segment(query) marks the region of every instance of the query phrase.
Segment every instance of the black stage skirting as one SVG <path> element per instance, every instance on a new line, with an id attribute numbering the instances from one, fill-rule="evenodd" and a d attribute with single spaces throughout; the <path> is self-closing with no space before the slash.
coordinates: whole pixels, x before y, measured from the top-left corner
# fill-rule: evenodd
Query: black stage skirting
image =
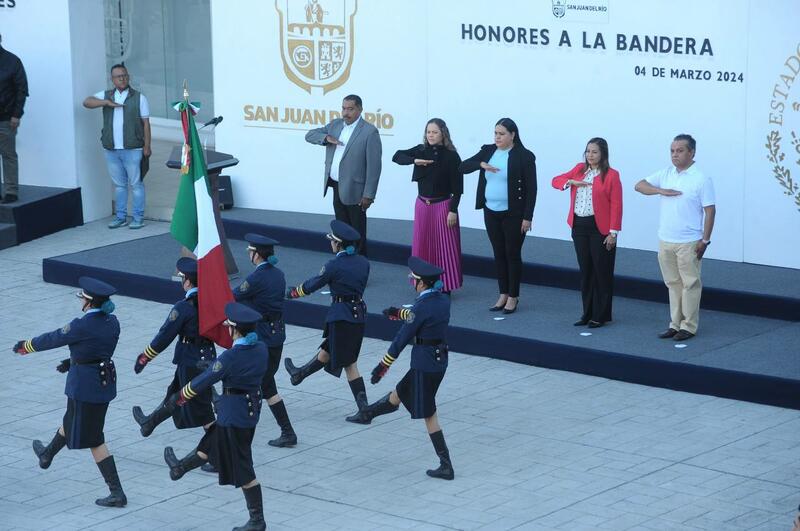
<path id="1" fill-rule="evenodd" d="M 8 232 L 14 232 L 14 238 L 0 238 L 0 248 L 23 243 L 54 233 L 67 228 L 83 225 L 81 188 L 69 189 L 39 186 L 19 185 L 18 201 L 0 206 L 0 225 L 8 225 Z"/>
<path id="2" fill-rule="evenodd" d="M 498 322 L 492 319 L 497 315 L 486 310 L 496 300 L 496 281 L 468 271 L 463 288 L 454 293 L 448 342 L 454 351 L 647 385 L 800 409 L 800 358 L 796 355 L 800 324 L 784 316 L 783 320 L 706 309 L 701 313 L 700 333 L 679 350 L 673 341 L 657 339 L 656 334 L 668 326 L 668 305 L 639 298 L 616 297 L 614 305 L 614 323 L 581 337 L 580 333 L 590 330 L 571 326 L 580 314 L 580 293 L 574 289 L 562 289 L 530 283 L 523 284 L 518 312 Z M 89 274 L 110 282 L 124 295 L 171 304 L 184 295 L 177 282 L 170 281 L 179 252 L 179 245 L 166 234 L 43 260 L 44 281 L 76 286 L 78 276 Z M 390 340 L 400 324 L 385 319 L 380 312 L 385 307 L 412 302 L 414 295 L 407 281 L 406 266 L 373 260 L 371 277 L 364 297 L 369 311 L 366 327 L 366 336 Z M 283 242 L 277 251 L 289 285 L 294 285 L 317 273 L 331 253 L 288 247 L 297 229 L 261 230 Z M 287 304 L 285 315 L 290 324 L 322 329 L 330 297 L 320 292 Z M 244 241 L 230 240 L 242 276 L 232 283 L 237 284 L 253 269 L 246 256 Z M 323 229 L 315 230 L 303 246 L 318 244 L 322 250 L 328 245 Z M 378 255 L 384 244 L 370 226 L 370 234 L 376 234 L 369 251 Z M 293 225 L 305 227 L 303 214 Z M 704 263 L 704 278 L 714 273 Z M 528 247 L 534 247 L 542 242 L 536 238 Z M 767 297 L 773 294 L 752 294 Z"/>

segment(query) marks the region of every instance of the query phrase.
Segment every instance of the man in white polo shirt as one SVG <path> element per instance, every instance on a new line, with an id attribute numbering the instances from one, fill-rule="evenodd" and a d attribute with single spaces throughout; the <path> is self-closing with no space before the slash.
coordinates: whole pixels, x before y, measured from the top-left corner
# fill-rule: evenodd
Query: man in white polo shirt
<path id="1" fill-rule="evenodd" d="M 636 183 L 635 190 L 645 195 L 661 195 L 659 234 L 660 241 L 658 259 L 664 281 L 669 291 L 671 321 L 668 329 L 659 334 L 660 338 L 682 341 L 692 338 L 697 333 L 702 286 L 700 278 L 702 257 L 710 244 L 715 216 L 715 200 L 712 180 L 699 170 L 694 161 L 696 142 L 689 134 L 682 134 L 675 137 L 671 145 L 671 155 L 673 166 L 657 172 Z"/>

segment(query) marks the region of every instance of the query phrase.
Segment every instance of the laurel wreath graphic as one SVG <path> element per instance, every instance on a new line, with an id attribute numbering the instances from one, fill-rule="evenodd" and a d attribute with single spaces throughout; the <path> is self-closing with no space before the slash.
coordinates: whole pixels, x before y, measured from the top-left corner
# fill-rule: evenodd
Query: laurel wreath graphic
<path id="1" fill-rule="evenodd" d="M 765 145 L 768 151 L 767 159 L 773 164 L 773 172 L 774 176 L 782 188 L 784 194 L 793 198 L 795 204 L 800 212 L 800 185 L 792 177 L 790 169 L 784 166 L 785 154 L 781 149 L 781 144 L 782 138 L 779 131 L 773 130 L 767 136 L 767 142 Z M 791 133 L 792 137 L 796 139 L 795 143 L 799 145 L 796 134 L 793 130 Z M 800 158 L 796 162 L 800 167 Z"/>

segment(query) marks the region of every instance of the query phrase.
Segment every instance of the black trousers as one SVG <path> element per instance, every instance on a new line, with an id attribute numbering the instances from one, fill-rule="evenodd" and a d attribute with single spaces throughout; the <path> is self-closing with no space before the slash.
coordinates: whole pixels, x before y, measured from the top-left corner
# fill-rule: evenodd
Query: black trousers
<path id="1" fill-rule="evenodd" d="M 583 308 L 582 320 L 592 320 L 603 323 L 612 320 L 612 308 L 613 286 L 616 246 L 609 251 L 603 243 L 605 236 L 598 231 L 594 216 L 583 217 L 575 215 L 573 221 L 572 236 L 580 271 Z"/>
<path id="2" fill-rule="evenodd" d="M 358 245 L 358 253 L 362 255 L 366 256 L 367 252 L 367 220 L 366 211 L 362 209 L 360 205 L 346 205 L 342 203 L 339 195 L 338 182 L 328 178 L 328 186 L 332 188 L 334 193 L 333 198 L 333 205 L 336 219 L 345 222 L 358 231 L 361 235 L 361 239 Z"/>
<path id="3" fill-rule="evenodd" d="M 506 211 L 494 211 L 484 207 L 484 218 L 486 230 L 492 246 L 497 272 L 499 292 L 514 297 L 519 297 L 522 265 L 521 250 L 526 236 L 521 232 L 522 217 L 510 214 Z"/>

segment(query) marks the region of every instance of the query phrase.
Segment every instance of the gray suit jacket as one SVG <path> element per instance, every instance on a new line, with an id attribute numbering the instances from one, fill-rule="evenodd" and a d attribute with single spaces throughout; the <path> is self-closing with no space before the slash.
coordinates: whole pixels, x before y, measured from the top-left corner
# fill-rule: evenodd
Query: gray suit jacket
<path id="1" fill-rule="evenodd" d="M 346 146 L 339 168 L 339 193 L 341 202 L 346 205 L 357 205 L 363 197 L 375 199 L 381 171 L 381 161 L 382 147 L 377 128 L 360 118 Z M 311 130 L 305 136 L 306 141 L 313 144 L 326 145 L 325 167 L 323 189 L 323 197 L 327 192 L 327 184 L 336 145 L 323 142 L 327 134 L 338 139 L 344 126 L 344 121 L 340 119 L 335 119 L 324 127 Z"/>

